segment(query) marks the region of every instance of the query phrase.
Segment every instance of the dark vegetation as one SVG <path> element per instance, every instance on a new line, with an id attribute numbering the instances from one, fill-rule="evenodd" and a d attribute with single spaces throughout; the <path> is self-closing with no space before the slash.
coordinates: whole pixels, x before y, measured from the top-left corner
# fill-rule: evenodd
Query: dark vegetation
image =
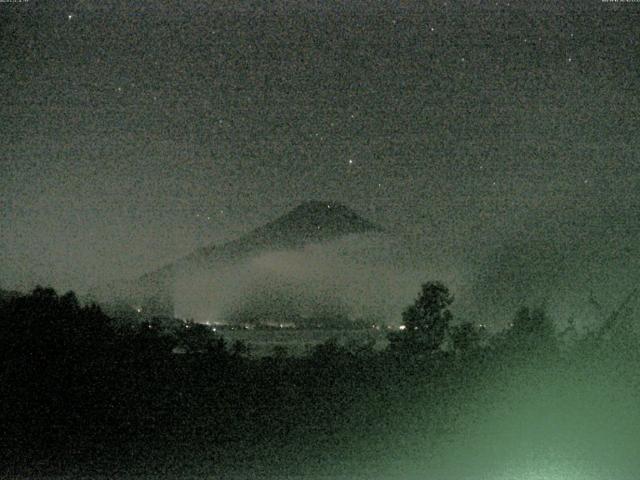
<path id="1" fill-rule="evenodd" d="M 638 338 L 628 322 L 629 312 L 615 312 L 600 330 L 578 337 L 558 334 L 544 310 L 518 310 L 509 329 L 491 338 L 474 323 L 455 324 L 448 308 L 454 299 L 442 283 L 425 283 L 417 300 L 402 313 L 406 329 L 390 334 L 388 350 L 377 352 L 369 342 L 343 345 L 333 340 L 317 346 L 305 357 L 291 357 L 283 348 L 264 358 L 250 357 L 243 343 L 229 345 L 205 325 L 160 318 L 143 322 L 107 317 L 98 306 L 81 306 L 73 293 L 60 296 L 52 289 L 38 288 L 28 295 L 1 295 L 0 300 L 0 476 L 26 478 L 51 475 L 148 474 L 163 476 L 209 475 L 224 478 L 284 478 L 288 475 L 326 475 L 335 478 L 424 478 L 430 468 L 438 478 L 463 478 L 468 472 L 493 474 L 511 462 L 528 459 L 528 452 L 561 451 L 575 462 L 592 462 L 597 457 L 609 472 L 618 467 L 618 479 L 635 466 L 623 447 L 610 453 L 605 444 L 634 439 L 634 428 L 640 426 L 637 412 L 629 407 L 640 394 Z"/>

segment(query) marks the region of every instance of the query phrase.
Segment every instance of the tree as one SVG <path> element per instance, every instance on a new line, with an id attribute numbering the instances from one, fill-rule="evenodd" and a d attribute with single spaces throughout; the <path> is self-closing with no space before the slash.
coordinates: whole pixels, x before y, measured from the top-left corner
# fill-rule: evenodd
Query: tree
<path id="1" fill-rule="evenodd" d="M 510 330 L 507 331 L 505 338 L 507 348 L 516 350 L 516 353 L 523 354 L 540 353 L 544 351 L 553 351 L 557 348 L 554 326 L 552 321 L 543 308 L 536 308 L 532 310 L 526 307 L 521 307 L 517 312 L 512 323 Z"/>
<path id="2" fill-rule="evenodd" d="M 454 299 L 445 285 L 440 282 L 428 282 L 423 284 L 420 294 L 413 304 L 404 310 L 402 315 L 404 330 L 389 336 L 390 349 L 413 353 L 434 352 L 440 348 L 445 338 L 452 315 L 448 308 L 452 304 Z"/>
<path id="3" fill-rule="evenodd" d="M 480 344 L 481 338 L 480 330 L 472 322 L 466 322 L 455 326 L 451 330 L 451 337 L 453 344 L 453 348 L 458 352 L 465 353 L 478 348 Z"/>

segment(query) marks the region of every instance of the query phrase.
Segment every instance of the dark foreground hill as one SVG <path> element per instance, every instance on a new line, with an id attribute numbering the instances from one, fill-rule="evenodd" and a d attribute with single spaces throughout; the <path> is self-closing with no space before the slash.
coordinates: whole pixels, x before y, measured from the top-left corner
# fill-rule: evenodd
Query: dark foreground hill
<path id="1" fill-rule="evenodd" d="M 640 469 L 637 446 L 640 417 L 637 401 L 640 394 L 638 336 L 630 329 L 617 335 L 592 335 L 563 350 L 555 348 L 557 337 L 542 336 L 535 316 L 518 316 L 516 327 L 490 340 L 486 346 L 461 343 L 455 351 L 391 349 L 378 352 L 365 345 L 341 345 L 331 341 L 316 347 L 306 357 L 290 357 L 282 352 L 256 359 L 227 344 L 205 325 L 177 322 L 171 336 L 153 322 L 118 324 L 94 306 L 82 307 L 71 292 L 59 297 L 54 290 L 39 288 L 27 295 L 0 303 L 0 479 L 148 479 L 346 479 L 435 479 L 446 480 L 562 478 L 635 480 Z"/>

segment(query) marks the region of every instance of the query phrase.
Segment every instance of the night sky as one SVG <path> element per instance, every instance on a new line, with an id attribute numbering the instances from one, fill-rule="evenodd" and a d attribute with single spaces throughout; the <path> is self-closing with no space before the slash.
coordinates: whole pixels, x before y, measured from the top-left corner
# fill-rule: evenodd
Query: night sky
<path id="1" fill-rule="evenodd" d="M 398 235 L 461 278 L 460 284 L 513 285 L 513 271 L 548 285 L 560 261 L 583 265 L 571 255 L 594 251 L 602 254 L 595 263 L 612 265 L 612 257 L 637 245 L 640 171 L 638 121 L 640 109 L 640 3 L 593 1 L 352 1 L 206 2 L 56 1 L 33 0 L 0 5 L 0 288 L 25 288 L 41 283 L 82 291 L 93 284 L 141 274 L 207 244 L 232 239 L 310 199 L 339 201 Z M 608 269 L 606 277 L 618 290 L 630 282 Z"/>

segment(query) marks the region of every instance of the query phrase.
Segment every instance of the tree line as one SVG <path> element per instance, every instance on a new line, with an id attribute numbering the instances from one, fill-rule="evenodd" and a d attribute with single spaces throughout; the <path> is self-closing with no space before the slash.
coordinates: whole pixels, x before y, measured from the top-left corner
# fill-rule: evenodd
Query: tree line
<path id="1" fill-rule="evenodd" d="M 426 282 L 415 301 L 402 312 L 403 329 L 389 334 L 389 347 L 377 352 L 371 342 L 341 344 L 334 340 L 319 344 L 304 357 L 293 357 L 278 348 L 268 357 L 255 358 L 247 355 L 247 346 L 239 342 L 231 344 L 206 325 L 162 318 L 140 321 L 111 318 L 96 305 L 82 306 L 73 292 L 59 295 L 53 289 L 39 287 L 25 295 L 3 295 L 0 300 L 0 425 L 3 432 L 0 449 L 4 465 L 31 474 L 35 464 L 45 472 L 68 469 L 72 465 L 139 465 L 149 461 L 149 445 L 162 454 L 155 464 L 163 464 L 185 450 L 196 450 L 213 464 L 238 464 L 237 445 L 242 445 L 246 455 L 257 455 L 279 442 L 286 448 L 299 448 L 302 439 L 314 447 L 305 453 L 307 459 L 322 449 L 337 448 L 335 441 L 322 445 L 322 439 L 338 437 L 357 444 L 365 431 L 372 435 L 376 425 L 410 419 L 417 407 L 430 409 L 433 424 L 454 423 L 456 403 L 471 405 L 474 393 L 531 365 L 560 372 L 617 365 L 639 365 L 636 334 L 629 328 L 604 341 L 597 331 L 567 346 L 544 310 L 521 308 L 508 329 L 491 337 L 474 323 L 455 323 L 450 308 L 454 300 L 448 288 L 440 282 Z"/>

